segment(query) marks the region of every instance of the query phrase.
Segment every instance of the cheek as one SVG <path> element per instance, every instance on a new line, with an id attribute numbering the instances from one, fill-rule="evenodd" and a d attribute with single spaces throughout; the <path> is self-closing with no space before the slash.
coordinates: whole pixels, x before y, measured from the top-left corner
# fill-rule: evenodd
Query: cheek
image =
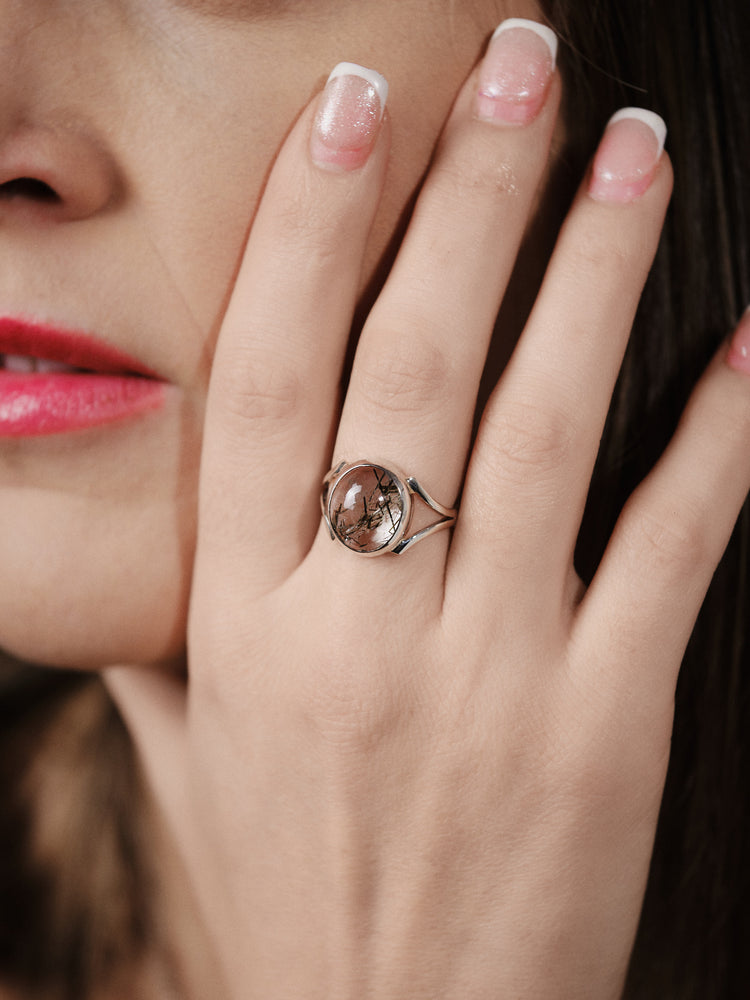
<path id="1" fill-rule="evenodd" d="M 100 513 L 87 504 L 85 511 L 76 502 L 49 504 L 42 498 L 25 506 L 35 527 L 32 539 L 20 532 L 0 542 L 4 579 L 23 581 L 23 587 L 6 587 L 0 597 L 0 647 L 23 660 L 76 669 L 98 669 L 114 663 L 160 664 L 178 658 L 183 648 L 191 550 L 188 538 L 181 539 L 174 530 L 165 532 L 164 527 L 174 521 L 174 509 L 152 507 L 132 520 L 132 511 L 114 507 Z M 30 553 L 44 552 L 44 564 L 29 565 Z M 30 592 L 44 595 L 40 602 L 29 602 Z M 70 538 L 79 538 L 72 560 Z M 124 516 L 131 516 L 131 522 L 123 529 Z"/>
<path id="2" fill-rule="evenodd" d="M 130 200 L 106 224 L 117 224 L 117 277 L 106 290 L 132 320 L 144 311 L 142 328 L 159 343 L 155 356 L 180 388 L 184 409 L 153 424 L 159 430 L 106 434 L 106 444 L 82 447 L 78 439 L 67 455 L 58 440 L 28 448 L 23 467 L 13 471 L 13 456 L 4 455 L 0 523 L 15 526 L 0 539 L 0 644 L 21 657 L 54 665 L 94 668 L 117 662 L 157 663 L 179 655 L 183 645 L 195 533 L 195 511 L 202 408 L 214 344 L 259 197 L 278 147 L 304 105 L 322 86 L 331 67 L 344 58 L 374 67 L 389 77 L 393 144 L 389 175 L 365 261 L 365 284 L 392 256 L 393 238 L 426 168 L 439 129 L 492 24 L 427 22 L 424 3 L 380 4 L 338 4 L 338 22 L 287 30 L 253 42 L 229 31 L 218 56 L 215 47 L 195 48 L 192 59 L 163 67 L 159 89 L 147 78 L 116 142 Z M 99 269 L 93 297 L 105 279 Z M 424 22 L 411 23 L 417 10 Z"/>
<path id="3" fill-rule="evenodd" d="M 434 4 L 387 1 L 378 5 L 336 4 L 335 15 L 285 24 L 231 31 L 204 52 L 195 45 L 189 67 L 183 61 L 167 67 L 165 84 L 151 115 L 134 119 L 137 131 L 122 146 L 125 159 L 128 149 L 152 151 L 133 166 L 134 189 L 141 192 L 142 221 L 165 269 L 165 277 L 185 298 L 200 327 L 215 334 L 260 195 L 278 149 L 303 107 L 322 87 L 331 68 L 345 58 L 384 72 L 390 83 L 389 111 L 394 135 L 388 179 L 368 250 L 366 273 L 369 278 L 392 237 L 425 170 L 435 142 L 453 100 L 494 24 L 492 11 L 482 23 L 472 18 L 433 18 Z"/>
<path id="4" fill-rule="evenodd" d="M 11 529 L 0 533 L 0 646 L 22 659 L 54 666 L 94 669 L 114 663 L 160 663 L 180 655 L 184 642 L 185 620 L 194 544 L 200 434 L 179 394 L 174 394 L 174 405 L 161 414 L 106 429 L 21 442 L 18 448 L 3 447 L 0 498 L 0 522 Z"/>
<path id="5" fill-rule="evenodd" d="M 367 48 L 357 59 L 384 74 L 389 82 L 388 114 L 391 122 L 392 142 L 386 183 L 367 249 L 363 282 L 370 285 L 368 301 L 386 275 L 406 226 L 414 201 L 442 128 L 458 91 L 478 59 L 486 39 L 494 26 L 494 7 L 484 19 L 468 17 L 428 19 L 425 7 L 445 9 L 445 5 L 407 4 L 398 7 L 398 25 L 373 24 Z"/>

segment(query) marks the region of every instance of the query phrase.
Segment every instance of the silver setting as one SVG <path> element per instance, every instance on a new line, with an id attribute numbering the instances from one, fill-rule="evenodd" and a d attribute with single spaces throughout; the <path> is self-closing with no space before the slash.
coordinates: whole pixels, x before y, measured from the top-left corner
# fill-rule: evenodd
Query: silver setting
<path id="1" fill-rule="evenodd" d="M 404 475 L 378 463 L 360 460 L 352 463 L 341 461 L 331 469 L 324 479 L 321 494 L 321 510 L 331 538 L 337 541 L 350 551 L 365 557 L 379 556 L 386 553 L 401 554 L 419 541 L 454 524 L 458 510 L 446 507 L 434 499 L 414 477 Z M 413 516 L 413 495 L 418 496 L 440 519 L 410 535 L 407 534 Z M 366 487 L 369 478 L 369 493 Z"/>

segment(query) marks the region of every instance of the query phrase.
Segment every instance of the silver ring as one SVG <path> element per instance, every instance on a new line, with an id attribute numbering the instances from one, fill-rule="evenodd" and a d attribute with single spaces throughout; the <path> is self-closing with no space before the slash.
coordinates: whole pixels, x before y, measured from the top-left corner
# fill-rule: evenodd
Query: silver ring
<path id="1" fill-rule="evenodd" d="M 373 556 L 388 553 L 400 554 L 422 539 L 455 523 L 457 511 L 444 506 L 432 498 L 413 477 L 408 477 L 376 463 L 362 460 L 352 463 L 340 462 L 329 471 L 324 480 L 321 495 L 321 509 L 331 537 L 352 551 L 365 556 Z M 441 518 L 410 535 L 407 534 L 413 515 L 413 495 L 418 496 Z"/>

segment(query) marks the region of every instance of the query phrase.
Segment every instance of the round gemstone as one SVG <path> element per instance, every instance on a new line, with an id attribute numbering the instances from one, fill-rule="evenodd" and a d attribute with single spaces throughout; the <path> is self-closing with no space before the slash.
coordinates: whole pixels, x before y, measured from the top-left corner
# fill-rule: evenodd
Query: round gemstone
<path id="1" fill-rule="evenodd" d="M 387 469 L 373 465 L 362 465 L 349 470 L 337 481 L 328 498 L 328 508 L 332 529 L 341 542 L 352 550 L 363 553 L 373 553 L 387 547 L 399 530 L 404 512 L 404 502 L 398 481 Z"/>

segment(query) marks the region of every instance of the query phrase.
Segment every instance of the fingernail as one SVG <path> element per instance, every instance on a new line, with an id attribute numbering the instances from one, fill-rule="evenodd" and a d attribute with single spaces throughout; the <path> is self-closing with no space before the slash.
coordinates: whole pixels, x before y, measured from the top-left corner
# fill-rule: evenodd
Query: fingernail
<path id="1" fill-rule="evenodd" d="M 501 23 L 494 33 L 480 69 L 476 105 L 476 116 L 482 120 L 506 124 L 527 124 L 537 116 L 544 102 L 555 66 L 557 41 L 554 31 L 538 22 L 519 18 L 510 18 Z"/>
<path id="2" fill-rule="evenodd" d="M 310 146 L 313 161 L 324 168 L 350 171 L 362 166 L 368 158 L 376 140 L 384 112 L 388 90 L 388 83 L 380 74 L 353 63 L 339 63 L 331 73 L 321 98 L 314 122 Z"/>
<path id="3" fill-rule="evenodd" d="M 597 200 L 622 203 L 627 203 L 641 196 L 649 187 L 662 152 L 666 136 L 666 126 L 662 118 L 653 112 L 638 108 L 624 108 L 613 115 L 606 128 L 595 157 L 588 193 Z"/>
<path id="4" fill-rule="evenodd" d="M 750 306 L 748 306 L 731 339 L 727 360 L 731 368 L 750 376 Z"/>

